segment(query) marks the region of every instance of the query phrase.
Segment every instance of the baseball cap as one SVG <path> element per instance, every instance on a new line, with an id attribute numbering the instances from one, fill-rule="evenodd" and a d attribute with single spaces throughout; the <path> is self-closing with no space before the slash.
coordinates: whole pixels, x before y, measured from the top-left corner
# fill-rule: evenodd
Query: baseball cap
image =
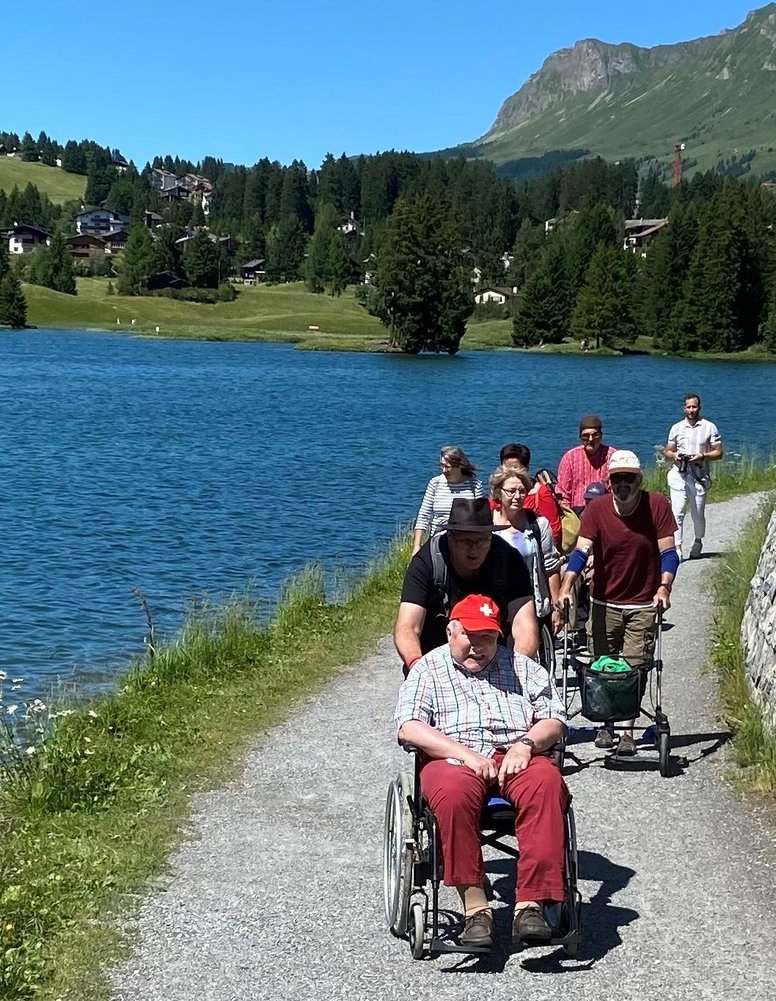
<path id="1" fill-rule="evenodd" d="M 617 450 L 610 457 L 608 468 L 609 474 L 620 472 L 630 472 L 641 473 L 641 464 L 639 458 L 634 452 L 627 450 Z"/>
<path id="2" fill-rule="evenodd" d="M 473 594 L 464 598 L 453 607 L 450 614 L 450 620 L 458 620 L 466 631 L 495 631 L 501 634 L 499 608 L 493 600 L 481 594 Z"/>
<path id="3" fill-rule="evenodd" d="M 584 495 L 584 500 L 589 501 L 605 494 L 607 490 L 604 484 L 599 482 L 593 482 L 586 488 Z"/>

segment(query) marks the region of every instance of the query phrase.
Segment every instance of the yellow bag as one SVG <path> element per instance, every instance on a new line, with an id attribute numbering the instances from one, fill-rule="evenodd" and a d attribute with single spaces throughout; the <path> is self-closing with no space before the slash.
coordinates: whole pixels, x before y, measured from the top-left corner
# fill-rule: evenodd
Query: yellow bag
<path id="1" fill-rule="evenodd" d="M 580 526 L 580 519 L 574 511 L 570 510 L 564 510 L 561 518 L 562 530 L 561 551 L 563 555 L 569 555 L 575 548 L 579 534 Z"/>

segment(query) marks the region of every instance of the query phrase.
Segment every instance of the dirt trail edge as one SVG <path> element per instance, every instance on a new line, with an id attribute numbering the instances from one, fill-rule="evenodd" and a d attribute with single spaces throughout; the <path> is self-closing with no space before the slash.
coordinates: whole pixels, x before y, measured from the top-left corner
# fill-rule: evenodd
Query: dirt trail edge
<path id="1" fill-rule="evenodd" d="M 566 761 L 578 825 L 584 939 L 578 960 L 564 959 L 558 950 L 537 949 L 480 959 L 451 956 L 414 963 L 406 943 L 391 938 L 382 925 L 381 852 L 384 797 L 388 782 L 408 761 L 393 740 L 392 716 L 401 672 L 390 642 L 297 710 L 287 723 L 262 737 L 248 755 L 242 777 L 226 788 L 196 797 L 190 839 L 172 857 L 166 886 L 149 892 L 133 926 L 138 936 L 134 955 L 110 973 L 116 997 L 125 1001 L 274 1001 L 319 999 L 468 1001 L 478 996 L 494 1001 L 543 999 L 644 998 L 770 1001 L 774 995 L 773 948 L 776 937 L 776 832 L 764 810 L 737 801 L 725 781 L 727 736 L 716 720 L 715 679 L 700 672 L 708 652 L 712 571 L 760 500 L 755 495 L 710 506 L 704 558 L 681 565 L 664 636 L 664 700 L 678 753 L 688 756 L 688 768 L 668 780 L 658 776 L 655 752 L 642 751 L 628 771 L 606 768 L 588 733 L 571 748 L 580 762 Z M 496 899 L 498 934 L 507 946 L 512 882 L 505 858 L 488 864 Z"/>

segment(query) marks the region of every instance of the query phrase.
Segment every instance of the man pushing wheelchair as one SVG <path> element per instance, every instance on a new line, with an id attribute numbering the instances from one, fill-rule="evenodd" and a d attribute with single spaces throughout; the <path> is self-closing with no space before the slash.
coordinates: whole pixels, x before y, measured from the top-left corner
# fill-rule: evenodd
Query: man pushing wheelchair
<path id="1" fill-rule="evenodd" d="M 487 947 L 493 944 L 494 918 L 485 890 L 480 823 L 482 811 L 490 796 L 500 795 L 516 807 L 515 835 L 520 847 L 512 943 L 549 944 L 553 933 L 542 911 L 543 905 L 561 903 L 567 895 L 566 866 L 568 790 L 548 751 L 564 736 L 564 706 L 546 670 L 539 663 L 499 644 L 501 611 L 490 597 L 472 593 L 453 606 L 447 628 L 447 643 L 418 658 L 401 687 L 395 714 L 399 740 L 421 751 L 420 791 L 436 818 L 441 839 L 445 884 L 457 887 L 463 904 L 466 925 L 460 937 L 461 946 Z"/>

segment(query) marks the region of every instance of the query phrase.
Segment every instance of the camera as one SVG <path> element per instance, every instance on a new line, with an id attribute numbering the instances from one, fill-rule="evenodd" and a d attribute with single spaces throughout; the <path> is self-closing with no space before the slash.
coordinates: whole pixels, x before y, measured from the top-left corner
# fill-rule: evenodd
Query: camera
<path id="1" fill-rule="evenodd" d="M 677 459 L 676 462 L 678 471 L 682 476 L 687 472 L 689 464 L 689 455 L 681 453 L 677 455 Z"/>

